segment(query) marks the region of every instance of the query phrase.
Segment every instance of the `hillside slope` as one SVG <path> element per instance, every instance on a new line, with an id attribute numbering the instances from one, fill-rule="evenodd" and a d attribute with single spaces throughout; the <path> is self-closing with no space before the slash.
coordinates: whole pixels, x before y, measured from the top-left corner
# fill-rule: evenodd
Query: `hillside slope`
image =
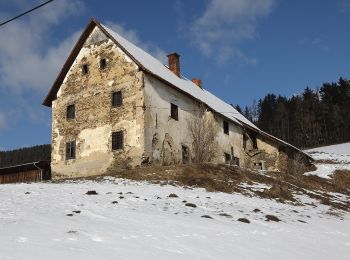
<path id="1" fill-rule="evenodd" d="M 317 168 L 317 171 L 306 173 L 312 175 L 316 175 L 323 178 L 329 178 L 337 171 L 349 171 L 348 173 L 350 176 L 350 143 L 345 143 L 341 144 L 316 148 L 304 151 L 311 155 L 315 160 L 315 164 Z"/>

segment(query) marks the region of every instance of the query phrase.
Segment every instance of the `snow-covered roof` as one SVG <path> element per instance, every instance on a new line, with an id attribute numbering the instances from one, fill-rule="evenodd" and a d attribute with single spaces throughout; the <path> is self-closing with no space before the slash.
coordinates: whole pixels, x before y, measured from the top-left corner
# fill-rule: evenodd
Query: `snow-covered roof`
<path id="1" fill-rule="evenodd" d="M 266 133 L 260 129 L 240 113 L 231 105 L 225 102 L 210 92 L 198 86 L 190 80 L 183 77 L 179 77 L 176 75 L 157 59 L 148 53 L 126 39 L 106 26 L 102 24 L 100 25 L 137 61 L 149 72 L 155 75 L 196 99 L 201 101 L 216 112 L 240 125 L 246 126 L 264 135 L 292 148 L 304 153 L 304 152 L 286 142 Z"/>
<path id="2" fill-rule="evenodd" d="M 43 104 L 47 106 L 51 106 L 53 100 L 55 99 L 60 86 L 65 76 L 86 39 L 95 27 L 98 26 L 103 31 L 110 36 L 115 43 L 136 63 L 146 72 L 166 82 L 170 85 L 191 96 L 195 99 L 201 101 L 214 111 L 217 113 L 239 125 L 247 127 L 259 133 L 280 143 L 295 149 L 309 156 L 299 149 L 261 130 L 240 113 L 231 105 L 225 102 L 208 91 L 199 87 L 194 83 L 184 77 L 179 77 L 176 75 L 157 59 L 106 26 L 95 20 L 91 20 L 76 44 L 57 78 L 56 79 L 50 91 L 44 100 Z"/>
<path id="3" fill-rule="evenodd" d="M 240 121 L 246 124 L 255 129 L 259 129 L 257 127 L 242 115 L 233 107 L 217 97 L 208 91 L 199 87 L 194 83 L 190 80 L 183 77 L 179 77 L 176 75 L 157 59 L 148 53 L 124 38 L 120 35 L 104 25 L 100 24 L 116 41 L 124 47 L 127 52 L 133 56 L 133 58 L 143 65 L 144 68 L 153 74 L 163 79 L 172 85 L 176 87 L 204 103 L 216 112 L 223 115 L 236 123 L 241 125 Z"/>

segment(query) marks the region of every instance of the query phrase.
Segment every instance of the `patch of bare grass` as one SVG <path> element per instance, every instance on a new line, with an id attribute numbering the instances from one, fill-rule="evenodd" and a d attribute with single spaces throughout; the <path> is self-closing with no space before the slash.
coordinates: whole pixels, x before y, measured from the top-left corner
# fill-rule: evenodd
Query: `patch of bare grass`
<path id="1" fill-rule="evenodd" d="M 332 176 L 332 182 L 334 185 L 336 190 L 340 192 L 345 192 L 349 191 L 350 187 L 350 170 L 336 170 Z"/>

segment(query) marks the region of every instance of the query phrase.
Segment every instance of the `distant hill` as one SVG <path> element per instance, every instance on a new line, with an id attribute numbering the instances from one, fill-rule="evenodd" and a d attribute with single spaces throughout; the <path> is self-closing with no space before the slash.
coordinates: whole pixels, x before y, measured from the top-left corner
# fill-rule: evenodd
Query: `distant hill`
<path id="1" fill-rule="evenodd" d="M 0 151 L 0 168 L 11 166 L 28 163 L 38 161 L 50 161 L 51 159 L 51 145 L 49 144 L 43 144 L 45 145 L 41 145 L 30 147 L 22 148 L 10 151 Z"/>

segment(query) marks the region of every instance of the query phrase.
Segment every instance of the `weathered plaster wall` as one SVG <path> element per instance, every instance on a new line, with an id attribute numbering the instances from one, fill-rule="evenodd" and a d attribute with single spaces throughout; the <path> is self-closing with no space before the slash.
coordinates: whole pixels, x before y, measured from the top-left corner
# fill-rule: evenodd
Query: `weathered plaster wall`
<path id="1" fill-rule="evenodd" d="M 145 157 L 149 162 L 162 164 L 164 165 L 181 163 L 181 145 L 192 146 L 192 141 L 186 126 L 188 121 L 192 118 L 195 110 L 198 109 L 193 99 L 168 86 L 149 75 L 145 75 L 145 87 L 144 91 L 145 99 Z M 170 110 L 171 102 L 179 107 L 178 114 L 178 121 L 170 117 Z"/>
<path id="2" fill-rule="evenodd" d="M 57 99 L 52 103 L 52 173 L 54 178 L 84 176 L 99 174 L 103 173 L 114 168 L 132 167 L 141 163 L 144 133 L 143 128 L 143 72 L 139 71 L 138 67 L 130 58 L 99 30 L 96 27 L 87 40 L 68 73 L 57 95 Z M 124 149 L 120 151 L 113 151 L 111 146 L 112 132 L 122 130 L 124 133 Z M 66 142 L 76 140 L 76 159 L 66 160 L 65 155 Z M 113 91 L 122 91 L 123 103 L 121 107 L 113 108 L 111 99 Z M 73 120 L 66 118 L 66 107 L 71 104 L 75 104 L 76 116 Z M 99 67 L 100 58 L 107 58 L 107 68 L 102 71 Z M 82 64 L 88 64 L 89 70 L 88 75 L 82 75 Z"/>
<path id="3" fill-rule="evenodd" d="M 219 129 L 218 135 L 217 137 L 218 143 L 220 147 L 220 150 L 216 159 L 217 163 L 223 163 L 225 162 L 225 158 L 224 153 L 227 153 L 231 155 L 231 148 L 233 148 L 233 156 L 236 157 L 240 158 L 240 165 L 244 165 L 243 136 L 242 138 L 243 131 L 242 127 L 235 124 L 230 121 L 227 120 L 220 116 L 221 115 L 216 114 L 216 119 L 218 123 Z M 229 124 L 229 133 L 228 135 L 224 133 L 223 124 L 224 121 L 227 121 Z"/>
<path id="4" fill-rule="evenodd" d="M 182 163 L 182 145 L 189 147 L 191 153 L 193 140 L 188 129 L 188 122 L 196 115 L 199 108 L 198 103 L 192 98 L 187 95 L 182 93 L 158 80 L 149 75 L 145 75 L 145 158 L 148 158 L 148 162 L 164 164 L 178 163 Z M 224 152 L 231 154 L 231 148 L 233 146 L 234 156 L 238 157 L 242 157 L 242 129 L 230 122 L 229 127 L 229 135 L 224 134 L 223 129 L 223 119 L 216 113 L 215 118 L 219 128 L 217 136 L 218 148 L 217 157 L 213 158 L 213 162 L 220 163 L 225 163 Z M 177 105 L 179 110 L 178 122 L 170 117 L 170 103 Z"/>

